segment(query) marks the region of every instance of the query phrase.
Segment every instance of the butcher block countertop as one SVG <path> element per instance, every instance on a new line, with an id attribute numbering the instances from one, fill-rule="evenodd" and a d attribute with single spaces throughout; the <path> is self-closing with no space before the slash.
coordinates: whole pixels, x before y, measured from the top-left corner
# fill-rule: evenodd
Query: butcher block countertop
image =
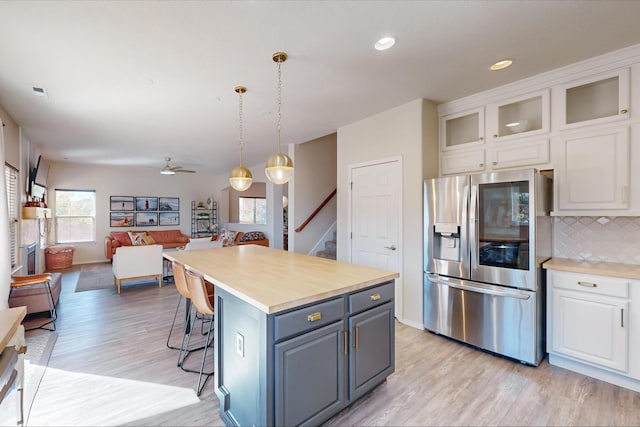
<path id="1" fill-rule="evenodd" d="M 26 315 L 27 311 L 25 306 L 18 307 L 10 308 L 0 310 L 0 354 L 16 331 L 21 322 Z"/>
<path id="2" fill-rule="evenodd" d="M 355 265 L 343 262 L 255 245 L 244 245 L 211 249 L 167 252 L 163 253 L 165 258 L 185 264 L 190 269 L 200 273 L 210 282 L 266 313 L 271 314 L 361 289 L 400 277 L 398 273 L 374 268 Z"/>
<path id="3" fill-rule="evenodd" d="M 565 271 L 592 274 L 631 279 L 640 280 L 640 265 L 604 262 L 583 261 L 561 258 L 554 258 L 547 261 L 543 264 L 543 268 L 548 269 Z"/>

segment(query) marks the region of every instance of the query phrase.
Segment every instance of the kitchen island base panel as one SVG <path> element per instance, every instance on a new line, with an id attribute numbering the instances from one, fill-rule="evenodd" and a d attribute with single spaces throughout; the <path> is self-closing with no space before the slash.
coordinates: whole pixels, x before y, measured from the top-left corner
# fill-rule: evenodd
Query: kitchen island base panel
<path id="1" fill-rule="evenodd" d="M 378 302 L 378 295 L 394 285 L 392 280 L 370 287 L 373 306 L 355 315 L 350 315 L 348 301 L 354 294 L 348 294 L 274 314 L 266 314 L 223 289 L 216 289 L 215 308 L 216 316 L 215 391 L 220 401 L 220 417 L 228 426 L 253 425 L 320 425 L 385 381 L 394 369 L 394 326 L 393 295 Z M 300 325 L 296 333 L 282 332 L 296 330 L 288 323 L 301 317 Z M 336 316 L 336 310 L 342 306 L 342 316 Z M 332 319 L 330 323 L 321 323 L 326 319 Z M 377 329 L 380 334 L 375 334 L 371 328 Z M 356 325 L 360 333 L 353 330 Z"/>

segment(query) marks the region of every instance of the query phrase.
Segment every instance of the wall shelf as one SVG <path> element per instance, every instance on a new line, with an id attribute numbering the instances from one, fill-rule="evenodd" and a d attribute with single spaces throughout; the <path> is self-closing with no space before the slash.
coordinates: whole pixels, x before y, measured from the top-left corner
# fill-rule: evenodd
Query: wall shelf
<path id="1" fill-rule="evenodd" d="M 47 208 L 35 207 L 22 207 L 22 219 L 42 219 L 51 218 L 51 209 Z"/>

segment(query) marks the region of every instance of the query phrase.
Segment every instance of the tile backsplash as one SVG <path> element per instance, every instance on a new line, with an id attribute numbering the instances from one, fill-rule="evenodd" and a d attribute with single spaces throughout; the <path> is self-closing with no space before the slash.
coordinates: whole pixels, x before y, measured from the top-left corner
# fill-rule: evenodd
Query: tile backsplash
<path id="1" fill-rule="evenodd" d="M 591 261 L 602 261 L 640 265 L 640 217 L 554 217 L 553 257 L 557 257 Z"/>

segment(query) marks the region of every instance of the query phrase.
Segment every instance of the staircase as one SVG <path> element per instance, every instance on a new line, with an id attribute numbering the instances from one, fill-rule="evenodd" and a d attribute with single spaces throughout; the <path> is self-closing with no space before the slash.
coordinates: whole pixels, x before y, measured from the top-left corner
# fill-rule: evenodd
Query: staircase
<path id="1" fill-rule="evenodd" d="M 324 258 L 336 260 L 336 232 L 334 231 L 332 240 L 325 241 L 325 249 L 316 252 L 316 256 Z"/>

